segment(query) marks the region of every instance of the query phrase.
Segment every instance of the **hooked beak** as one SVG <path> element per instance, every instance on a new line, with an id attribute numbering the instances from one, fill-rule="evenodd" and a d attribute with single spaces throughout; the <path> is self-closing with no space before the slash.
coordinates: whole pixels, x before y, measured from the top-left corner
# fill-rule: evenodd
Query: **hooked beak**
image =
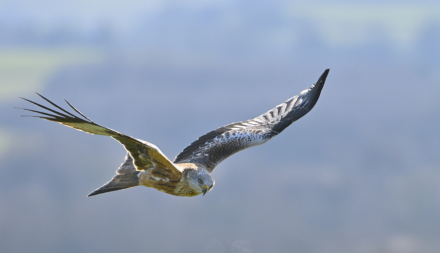
<path id="1" fill-rule="evenodd" d="M 203 189 L 202 192 L 203 192 L 203 196 L 208 192 L 211 190 L 214 185 L 211 185 L 208 189 L 208 187 Z"/>

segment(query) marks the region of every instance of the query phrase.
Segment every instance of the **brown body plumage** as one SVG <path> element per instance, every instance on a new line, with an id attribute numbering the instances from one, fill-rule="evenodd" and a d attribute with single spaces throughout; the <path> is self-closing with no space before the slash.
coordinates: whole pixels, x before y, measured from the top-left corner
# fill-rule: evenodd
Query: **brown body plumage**
<path id="1" fill-rule="evenodd" d="M 191 187 L 188 179 L 196 176 L 198 168 L 195 164 L 189 163 L 185 163 L 181 164 L 176 164 L 176 167 L 183 173 L 168 173 L 168 171 L 160 166 L 153 167 L 147 170 L 140 172 L 138 176 L 139 180 L 139 184 L 147 187 L 151 187 L 163 192 L 173 195 L 178 196 L 183 196 L 190 197 L 195 196 L 200 194 L 201 192 L 196 190 Z"/>

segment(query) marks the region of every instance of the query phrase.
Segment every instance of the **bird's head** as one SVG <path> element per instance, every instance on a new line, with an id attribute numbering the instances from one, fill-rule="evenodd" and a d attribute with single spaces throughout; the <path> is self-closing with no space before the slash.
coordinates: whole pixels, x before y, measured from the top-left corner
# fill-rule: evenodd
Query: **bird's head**
<path id="1" fill-rule="evenodd" d="M 196 173 L 191 173 L 189 178 L 188 179 L 189 183 L 193 189 L 194 190 L 199 194 L 203 194 L 204 195 L 212 189 L 215 183 L 215 181 L 214 180 L 206 169 L 202 167 L 199 167 L 198 169 L 194 171 Z"/>

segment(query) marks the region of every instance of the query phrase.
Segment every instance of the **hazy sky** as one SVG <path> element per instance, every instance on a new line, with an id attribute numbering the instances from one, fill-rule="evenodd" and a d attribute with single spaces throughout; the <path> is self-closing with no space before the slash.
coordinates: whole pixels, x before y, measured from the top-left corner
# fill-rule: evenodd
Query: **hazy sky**
<path id="1" fill-rule="evenodd" d="M 440 139 L 440 99 L 440 5 L 435 1 L 264 1 L 0 1 L 0 252 L 115 252 L 130 251 L 153 252 L 224 252 L 243 253 L 239 246 L 252 248 L 252 252 L 422 253 L 439 252 L 440 220 L 440 159 L 438 154 Z M 224 161 L 212 174 L 217 183 L 212 191 L 204 197 L 178 198 L 142 187 L 86 198 L 87 194 L 110 179 L 125 155 L 124 148 L 109 138 L 88 135 L 56 124 L 32 118 L 19 118 L 22 112 L 10 107 L 36 108 L 17 97 L 24 97 L 42 102 L 33 92 L 38 92 L 61 104 L 64 97 L 86 115 L 100 124 L 155 144 L 171 159 L 187 145 L 204 133 L 226 124 L 255 117 L 309 87 L 327 67 L 331 70 L 320 99 L 312 111 L 267 144 L 244 151 Z"/>
<path id="2" fill-rule="evenodd" d="M 228 30 L 238 30 L 242 27 L 252 28 L 252 16 L 256 16 L 262 22 L 258 27 L 271 26 L 270 40 L 281 45 L 294 43 L 298 36 L 298 27 L 294 24 L 299 21 L 306 22 L 317 30 L 325 43 L 334 46 L 352 46 L 381 41 L 388 41 L 402 50 L 412 47 L 425 26 L 440 26 L 440 18 L 438 14 L 439 4 L 415 1 L 363 1 L 351 2 L 339 1 L 335 2 L 321 1 L 271 1 L 270 5 L 264 2 L 230 1 L 83 1 L 20 1 L 0 1 L 0 27 L 15 28 L 26 25 L 34 26 L 42 33 L 64 26 L 82 32 L 89 32 L 106 25 L 118 35 L 129 35 L 129 37 L 138 32 L 140 27 L 159 16 L 168 15 L 168 20 L 183 18 L 186 14 L 197 15 L 206 15 L 206 21 L 214 20 L 218 28 Z M 190 17 L 184 22 L 192 22 Z M 195 26 L 202 26 L 205 24 L 199 23 Z M 160 29 L 159 25 L 155 28 Z"/>

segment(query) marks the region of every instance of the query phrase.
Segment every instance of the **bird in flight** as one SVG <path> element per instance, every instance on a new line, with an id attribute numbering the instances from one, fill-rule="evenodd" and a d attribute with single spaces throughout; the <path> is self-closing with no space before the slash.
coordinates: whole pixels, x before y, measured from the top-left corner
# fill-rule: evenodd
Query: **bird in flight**
<path id="1" fill-rule="evenodd" d="M 229 156 L 247 148 L 263 144 L 280 133 L 291 124 L 309 112 L 317 102 L 329 71 L 327 68 L 315 84 L 267 112 L 253 119 L 229 124 L 214 130 L 200 137 L 177 155 L 173 162 L 164 155 L 159 148 L 148 142 L 137 139 L 97 124 L 85 116 L 67 101 L 65 101 L 77 114 L 69 112 L 37 93 L 42 98 L 56 108 L 52 109 L 27 99 L 23 99 L 45 110 L 46 111 L 38 111 L 30 109 L 18 108 L 39 114 L 34 117 L 56 122 L 75 129 L 91 134 L 109 136 L 121 143 L 128 152 L 124 161 L 117 170 L 115 176 L 108 182 L 88 195 L 93 196 L 99 194 L 128 188 L 140 185 L 153 188 L 172 195 L 190 197 L 209 192 L 214 187 L 214 180 L 211 175 L 215 167 Z"/>

